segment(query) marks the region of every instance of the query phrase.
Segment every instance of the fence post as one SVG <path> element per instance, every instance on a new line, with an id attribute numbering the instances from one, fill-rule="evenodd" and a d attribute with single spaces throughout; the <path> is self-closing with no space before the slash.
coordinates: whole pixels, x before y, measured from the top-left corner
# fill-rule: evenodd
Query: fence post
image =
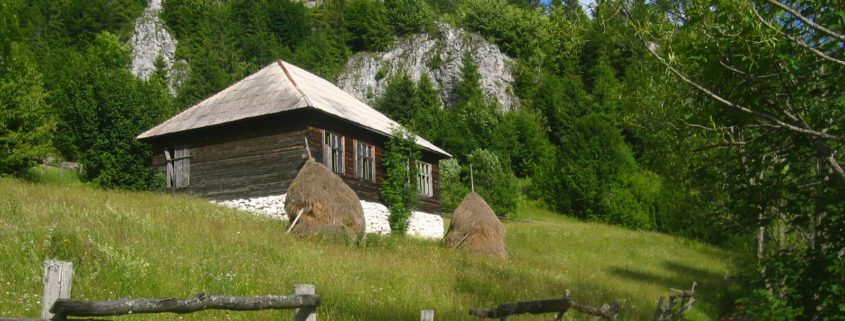
<path id="1" fill-rule="evenodd" d="M 42 304 L 41 319 L 48 320 L 53 318 L 53 314 L 49 310 L 57 299 L 70 299 L 73 270 L 73 266 L 71 262 L 55 260 L 49 260 L 44 262 L 43 271 L 43 291 Z M 64 316 L 58 316 L 58 319 L 64 319 Z"/>
<path id="2" fill-rule="evenodd" d="M 434 321 L 434 311 L 433 309 L 430 309 L 426 310 L 421 310 L 421 321 Z"/>
<path id="3" fill-rule="evenodd" d="M 304 308 L 299 308 L 294 310 L 294 321 L 317 321 L 316 308 L 314 307 L 306 307 Z M 312 294 L 316 294 L 315 285 L 311 284 L 294 284 L 294 295 Z"/>

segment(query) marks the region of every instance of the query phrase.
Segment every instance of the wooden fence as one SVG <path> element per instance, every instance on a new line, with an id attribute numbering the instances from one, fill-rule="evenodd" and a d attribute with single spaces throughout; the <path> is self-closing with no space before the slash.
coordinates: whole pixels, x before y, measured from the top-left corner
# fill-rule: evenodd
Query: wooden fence
<path id="1" fill-rule="evenodd" d="M 158 313 L 177 313 L 182 314 L 214 309 L 219 310 L 245 311 L 293 309 L 293 321 L 316 321 L 316 308 L 321 304 L 320 296 L 316 294 L 314 284 L 298 284 L 294 286 L 294 295 L 280 296 L 273 295 L 246 297 L 205 294 L 201 294 L 185 299 L 168 298 L 146 299 L 124 299 L 109 301 L 78 301 L 70 299 L 73 273 L 73 265 L 69 262 L 51 260 L 44 263 L 42 308 L 41 317 L 37 319 L 19 318 L 4 318 L 0 317 L 0 321 L 43 321 L 50 320 L 59 321 L 68 320 L 68 317 L 87 318 L 73 320 L 92 320 L 91 317 L 117 316 L 131 314 Z"/>
<path id="2" fill-rule="evenodd" d="M 475 308 L 470 310 L 471 315 L 481 318 L 490 318 L 503 320 L 507 320 L 510 316 L 521 314 L 534 314 L 557 313 L 555 320 L 559 321 L 563 319 L 564 314 L 570 310 L 574 310 L 583 313 L 594 316 L 592 320 L 597 321 L 603 319 L 612 321 L 616 320 L 620 309 L 619 301 L 615 301 L 610 304 L 605 304 L 599 308 L 594 307 L 578 303 L 571 299 L 570 291 L 568 289 L 564 298 L 533 301 L 510 302 L 504 303 L 493 309 L 485 309 Z"/>
<path id="3" fill-rule="evenodd" d="M 615 301 L 610 304 L 605 304 L 598 308 L 578 303 L 572 300 L 568 289 L 564 298 L 533 301 L 509 302 L 504 303 L 493 309 L 482 309 L 478 308 L 470 309 L 470 314 L 483 319 L 486 318 L 506 320 L 511 316 L 522 314 L 534 314 L 557 313 L 555 321 L 560 321 L 568 311 L 573 310 L 593 316 L 592 321 L 607 320 L 611 321 L 617 320 L 620 309 L 619 301 Z M 654 321 L 672 321 L 681 320 L 692 307 L 696 299 L 696 294 L 695 290 L 697 283 L 694 281 L 690 290 L 682 290 L 670 289 L 675 293 L 668 296 L 668 302 L 662 295 L 659 299 Z"/>
<path id="4" fill-rule="evenodd" d="M 283 296 L 272 295 L 245 297 L 208 294 L 201 294 L 188 298 L 124 299 L 108 301 L 78 301 L 70 299 L 73 274 L 73 263 L 54 260 L 44 261 L 43 274 L 43 291 L 41 317 L 36 319 L 30 318 L 8 318 L 0 317 L 0 321 L 64 321 L 71 317 L 81 320 L 98 321 L 90 318 L 134 314 L 165 313 L 177 313 L 182 314 L 208 310 L 254 311 L 259 310 L 293 310 L 293 321 L 317 321 L 317 309 L 322 302 L 313 284 L 295 284 L 293 295 Z M 593 316 L 592 321 L 607 320 L 617 320 L 621 305 L 616 301 L 597 308 L 576 302 L 571 299 L 570 293 L 567 289 L 564 298 L 533 301 L 510 302 L 504 303 L 493 309 L 470 308 L 469 314 L 481 318 L 496 318 L 504 320 L 513 315 L 528 314 L 557 313 L 556 321 L 562 320 L 564 314 L 573 310 Z M 668 301 L 660 296 L 654 320 L 659 321 L 677 320 L 684 317 L 695 301 L 695 281 L 690 290 L 673 290 L 677 293 L 668 296 Z M 435 310 L 427 309 L 421 311 L 420 317 L 422 321 L 434 321 Z"/>

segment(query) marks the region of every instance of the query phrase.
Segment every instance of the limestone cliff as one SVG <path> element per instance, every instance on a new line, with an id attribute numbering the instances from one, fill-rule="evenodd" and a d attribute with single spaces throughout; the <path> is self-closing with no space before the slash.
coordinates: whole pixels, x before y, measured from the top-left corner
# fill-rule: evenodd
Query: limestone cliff
<path id="1" fill-rule="evenodd" d="M 393 49 L 384 52 L 370 53 L 359 53 L 350 58 L 346 65 L 345 71 L 338 76 L 337 82 L 338 86 L 358 98 L 373 105 L 376 99 L 384 94 L 389 79 L 404 69 L 415 81 L 424 73 L 428 74 L 440 91 L 441 98 L 447 108 L 452 105 L 452 93 L 461 76 L 464 54 L 469 51 L 473 60 L 478 66 L 482 88 L 487 96 L 498 101 L 504 110 L 509 110 L 518 105 L 518 101 L 512 91 L 513 80 L 512 67 L 514 61 L 500 51 L 497 46 L 486 41 L 480 36 L 444 23 L 437 23 L 437 31 L 434 35 L 420 34 L 414 35 L 398 40 Z"/>
<path id="2" fill-rule="evenodd" d="M 175 54 L 177 42 L 166 29 L 164 22 L 159 15 L 161 8 L 161 0 L 150 0 L 147 7 L 135 23 L 135 28 L 133 34 L 128 43 L 131 47 L 132 60 L 131 69 L 132 73 L 145 80 L 151 76 L 155 70 L 155 63 L 158 57 L 162 57 L 169 81 L 168 88 L 174 95 L 181 79 L 180 68 L 173 68 L 176 63 Z"/>

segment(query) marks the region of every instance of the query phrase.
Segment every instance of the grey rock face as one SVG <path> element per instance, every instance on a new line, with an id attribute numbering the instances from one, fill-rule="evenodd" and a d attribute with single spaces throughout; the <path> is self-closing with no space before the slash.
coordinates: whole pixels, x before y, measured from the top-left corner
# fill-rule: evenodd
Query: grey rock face
<path id="1" fill-rule="evenodd" d="M 338 76 L 337 85 L 357 98 L 372 105 L 376 99 L 384 94 L 389 78 L 404 70 L 416 81 L 425 72 L 440 90 L 440 96 L 445 106 L 450 107 L 453 103 L 452 96 L 454 88 L 460 80 L 464 54 L 469 51 L 473 60 L 478 66 L 482 89 L 488 97 L 497 100 L 504 110 L 510 110 L 518 105 L 518 100 L 512 92 L 513 79 L 512 68 L 513 60 L 501 52 L 497 46 L 486 41 L 480 36 L 444 23 L 437 23 L 437 34 L 433 36 L 426 34 L 417 34 L 398 41 L 394 49 L 385 52 L 373 53 L 359 53 L 350 58 L 346 65 L 345 71 Z"/>
<path id="2" fill-rule="evenodd" d="M 162 0 L 150 0 L 148 6 L 136 21 L 134 32 L 128 43 L 132 49 L 132 58 L 131 70 L 134 75 L 146 80 L 155 72 L 155 63 L 159 55 L 163 59 L 170 81 L 168 85 L 171 95 L 176 93 L 175 88 L 179 85 L 182 73 L 173 65 L 177 63 L 175 56 L 177 42 L 166 29 L 164 22 L 159 16 Z"/>

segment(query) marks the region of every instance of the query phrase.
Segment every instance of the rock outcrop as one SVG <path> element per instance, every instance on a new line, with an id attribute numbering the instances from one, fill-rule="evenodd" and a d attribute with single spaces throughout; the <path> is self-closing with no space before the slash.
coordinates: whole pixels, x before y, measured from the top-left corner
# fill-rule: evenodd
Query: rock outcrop
<path id="1" fill-rule="evenodd" d="M 156 60 L 161 57 L 164 63 L 164 67 L 167 72 L 169 81 L 168 88 L 171 94 L 176 94 L 176 89 L 180 83 L 183 73 L 173 66 L 177 63 L 175 56 L 177 42 L 166 29 L 164 22 L 160 17 L 162 0 L 150 0 L 147 7 L 136 21 L 134 32 L 128 43 L 131 47 L 132 60 L 131 69 L 132 73 L 140 78 L 147 80 L 154 73 Z"/>
<path id="2" fill-rule="evenodd" d="M 404 70 L 416 81 L 423 73 L 427 73 L 439 90 L 441 98 L 447 108 L 453 104 L 452 96 L 454 88 L 460 80 L 465 52 L 470 52 L 472 59 L 478 66 L 482 88 L 487 96 L 498 101 L 504 110 L 509 110 L 518 105 L 518 101 L 512 90 L 513 79 L 512 68 L 513 60 L 501 52 L 497 46 L 485 40 L 480 36 L 438 21 L 436 35 L 419 34 L 400 39 L 392 50 L 378 53 L 359 53 L 350 58 L 344 71 L 338 77 L 337 83 L 339 87 L 361 100 L 373 105 L 376 99 L 384 94 L 389 78 Z"/>

